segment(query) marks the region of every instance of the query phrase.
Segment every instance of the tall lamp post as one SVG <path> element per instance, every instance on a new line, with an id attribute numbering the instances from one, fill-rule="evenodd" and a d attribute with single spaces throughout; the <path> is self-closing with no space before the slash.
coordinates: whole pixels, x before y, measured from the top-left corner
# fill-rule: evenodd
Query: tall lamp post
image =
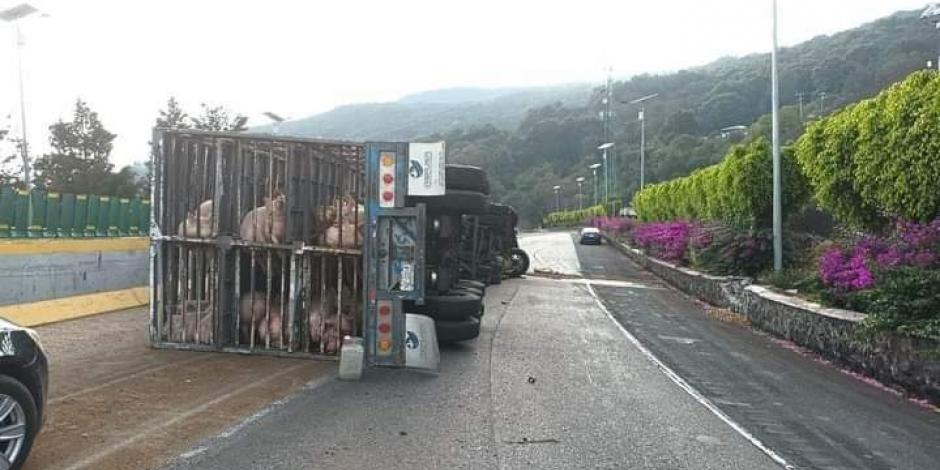
<path id="1" fill-rule="evenodd" d="M 614 143 L 608 142 L 601 145 L 597 148 L 603 152 L 603 160 L 605 177 L 604 179 L 605 184 L 604 188 L 605 192 L 604 199 L 605 203 L 609 200 L 609 173 L 608 154 L 608 150 L 614 146 Z"/>
<path id="2" fill-rule="evenodd" d="M 773 0 L 773 42 L 771 68 L 772 82 L 772 150 L 773 172 L 773 206 L 772 210 L 773 220 L 773 234 L 774 270 L 778 272 L 782 270 L 782 201 L 780 147 L 779 110 L 779 81 L 777 63 L 778 48 L 777 13 L 777 0 Z"/>
<path id="3" fill-rule="evenodd" d="M 586 178 L 582 177 L 577 177 L 576 180 L 578 187 L 578 198 L 579 210 L 583 210 L 583 202 L 582 185 Z"/>
<path id="4" fill-rule="evenodd" d="M 27 125 L 25 105 L 23 71 L 22 59 L 24 42 L 20 28 L 19 21 L 24 18 L 39 11 L 34 7 L 28 4 L 24 3 L 17 6 L 1 11 L 0 12 L 0 19 L 5 21 L 14 23 L 17 40 L 19 94 L 21 113 L 22 139 L 20 147 L 23 162 L 24 182 L 28 192 L 31 187 L 31 167 L 29 157 L 29 151 L 27 135 Z M 31 197 L 30 199 L 30 209 L 31 207 Z"/>
<path id="5" fill-rule="evenodd" d="M 939 30 L 940 28 L 940 3 L 930 3 L 922 14 L 921 18 L 927 21 L 934 23 Z M 937 61 L 938 70 L 940 70 L 940 60 Z"/>
<path id="6" fill-rule="evenodd" d="M 555 198 L 555 210 L 556 212 L 560 211 L 560 191 L 561 187 L 560 185 L 556 185 L 552 187 L 554 192 Z"/>
<path id="7" fill-rule="evenodd" d="M 596 163 L 589 166 L 592 171 L 593 185 L 593 204 L 595 207 L 598 203 L 598 195 L 597 174 L 597 170 L 602 164 Z"/>
<path id="8" fill-rule="evenodd" d="M 622 103 L 633 105 L 640 104 L 640 109 L 638 113 L 638 119 L 641 125 L 640 159 L 640 190 L 645 186 L 645 102 L 655 98 L 659 96 L 658 92 L 653 94 Z"/>

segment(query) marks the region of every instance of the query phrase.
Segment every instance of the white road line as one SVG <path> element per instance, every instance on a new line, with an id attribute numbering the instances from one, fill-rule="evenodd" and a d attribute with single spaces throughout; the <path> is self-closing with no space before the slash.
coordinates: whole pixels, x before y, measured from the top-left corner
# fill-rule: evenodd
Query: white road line
<path id="1" fill-rule="evenodd" d="M 791 470 L 796 468 L 779 455 L 764 444 L 757 438 L 723 412 L 707 398 L 659 359 L 648 349 L 631 333 L 618 322 L 602 302 L 590 284 L 587 284 L 587 288 L 598 306 L 607 317 L 636 348 L 649 360 L 653 363 L 671 380 L 688 394 L 716 416 L 728 425 L 736 432 L 777 463 L 786 469 Z"/>
<path id="2" fill-rule="evenodd" d="M 180 454 L 175 461 L 182 461 L 188 460 L 207 451 L 210 447 L 210 443 L 220 441 L 231 437 L 253 423 L 268 415 L 278 408 L 288 403 L 298 397 L 301 392 L 313 390 L 327 383 L 332 381 L 336 378 L 336 374 L 330 374 L 310 381 L 306 384 L 298 391 L 275 401 L 215 436 L 210 438 L 193 448 Z"/>
<path id="3" fill-rule="evenodd" d="M 647 289 L 660 290 L 664 289 L 663 287 L 627 281 L 604 279 L 572 278 L 557 278 L 535 275 L 529 275 L 527 279 L 543 280 L 547 281 L 586 285 L 608 287 L 618 287 L 634 289 Z"/>

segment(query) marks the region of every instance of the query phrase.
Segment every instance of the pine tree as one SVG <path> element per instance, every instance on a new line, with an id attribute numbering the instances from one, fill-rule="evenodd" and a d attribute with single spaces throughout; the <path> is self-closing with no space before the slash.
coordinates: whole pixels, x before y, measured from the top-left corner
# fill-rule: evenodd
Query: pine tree
<path id="1" fill-rule="evenodd" d="M 160 110 L 159 115 L 156 120 L 156 127 L 160 128 L 181 129 L 187 129 L 191 127 L 188 114 L 183 111 L 175 97 L 169 97 L 166 110 Z"/>
<path id="2" fill-rule="evenodd" d="M 122 186 L 113 180 L 111 173 L 113 166 L 110 162 L 110 155 L 116 135 L 106 130 L 95 112 L 91 110 L 85 102 L 79 99 L 76 103 L 72 122 L 59 121 L 49 127 L 52 152 L 44 155 L 36 161 L 35 166 L 37 185 L 53 190 L 80 193 L 94 193 L 109 186 L 116 187 Z"/>
<path id="3" fill-rule="evenodd" d="M 222 106 L 211 106 L 201 103 L 202 113 L 198 118 L 191 118 L 195 128 L 200 130 L 219 131 L 239 132 L 247 130 L 247 117 L 240 114 L 231 117 L 228 111 Z"/>

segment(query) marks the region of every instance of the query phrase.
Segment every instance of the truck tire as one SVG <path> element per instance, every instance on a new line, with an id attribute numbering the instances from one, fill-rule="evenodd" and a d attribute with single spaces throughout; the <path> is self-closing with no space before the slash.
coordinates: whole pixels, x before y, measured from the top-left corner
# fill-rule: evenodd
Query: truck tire
<path id="1" fill-rule="evenodd" d="M 519 248 L 513 248 L 510 252 L 510 276 L 517 277 L 524 275 L 528 270 L 530 263 L 529 257 L 525 251 Z"/>
<path id="2" fill-rule="evenodd" d="M 424 300 L 424 305 L 417 305 L 412 302 L 406 303 L 406 313 L 412 313 L 423 314 L 437 321 L 455 321 L 479 314 L 482 303 L 481 297 L 469 292 L 454 291 L 445 295 L 436 295 L 426 296 Z"/>
<path id="3" fill-rule="evenodd" d="M 455 286 L 450 292 L 467 292 L 478 296 L 482 298 L 484 294 L 483 290 L 474 287 L 468 286 Z"/>
<path id="4" fill-rule="evenodd" d="M 489 203 L 487 213 L 494 216 L 510 217 L 512 223 L 510 224 L 514 227 L 518 225 L 518 215 L 513 207 L 505 204 L 499 203 Z"/>
<path id="5" fill-rule="evenodd" d="M 461 214 L 480 214 L 485 211 L 487 202 L 487 196 L 481 192 L 465 190 L 455 190 L 447 189 L 445 195 L 441 196 L 412 196 L 407 198 L 407 204 L 410 206 L 420 203 L 424 203 L 427 207 L 428 213 Z"/>
<path id="6" fill-rule="evenodd" d="M 481 168 L 473 166 L 456 164 L 447 164 L 445 167 L 445 180 L 447 190 L 463 190 L 479 192 L 488 195 L 490 192 L 490 188 L 487 175 Z"/>
<path id="7" fill-rule="evenodd" d="M 443 344 L 458 342 L 473 339 L 479 336 L 481 321 L 477 318 L 473 316 L 455 321 L 435 321 L 435 325 L 438 342 Z"/>
<path id="8" fill-rule="evenodd" d="M 486 284 L 482 282 L 474 280 L 466 279 L 461 279 L 455 284 L 459 287 L 472 287 L 480 290 L 485 292 Z"/>

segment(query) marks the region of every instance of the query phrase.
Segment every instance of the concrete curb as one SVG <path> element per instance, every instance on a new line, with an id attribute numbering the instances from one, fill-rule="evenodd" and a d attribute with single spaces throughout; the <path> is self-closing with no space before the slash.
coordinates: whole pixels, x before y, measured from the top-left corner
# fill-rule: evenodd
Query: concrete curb
<path id="1" fill-rule="evenodd" d="M 753 327 L 806 348 L 844 367 L 926 398 L 936 404 L 940 404 L 940 342 L 928 339 L 889 334 L 870 340 L 860 339 L 856 334 L 858 326 L 868 316 L 863 313 L 826 307 L 797 297 L 784 294 L 759 285 L 753 285 L 751 278 L 714 276 L 671 264 L 648 256 L 641 251 L 605 236 L 608 242 L 636 263 L 685 293 L 718 307 L 725 308 L 746 316 Z"/>
<path id="2" fill-rule="evenodd" d="M 0 317 L 23 326 L 31 327 L 80 318 L 93 315 L 149 305 L 149 287 L 144 286 L 127 289 L 61 298 L 57 299 L 0 307 Z"/>
<path id="3" fill-rule="evenodd" d="M 115 237 L 113 238 L 73 239 L 59 238 L 35 239 L 0 239 L 0 255 L 13 255 L 59 253 L 75 253 L 149 250 L 149 237 Z"/>

